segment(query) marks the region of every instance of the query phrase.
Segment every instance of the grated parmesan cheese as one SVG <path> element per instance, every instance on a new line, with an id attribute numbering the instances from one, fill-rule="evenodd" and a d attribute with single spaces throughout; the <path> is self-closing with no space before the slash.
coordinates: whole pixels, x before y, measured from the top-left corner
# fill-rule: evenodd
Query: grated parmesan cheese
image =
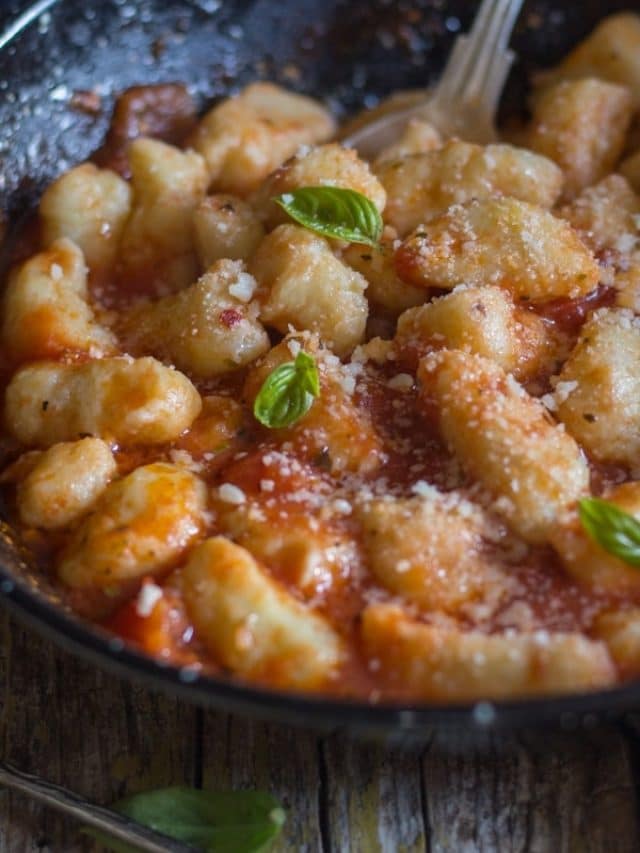
<path id="1" fill-rule="evenodd" d="M 414 379 L 410 374 L 404 373 L 399 373 L 390 379 L 387 384 L 389 388 L 403 392 L 407 392 L 412 390 L 414 383 Z"/>
<path id="2" fill-rule="evenodd" d="M 248 303 L 253 297 L 257 288 L 257 280 L 247 272 L 241 272 L 238 276 L 236 282 L 230 285 L 228 289 L 229 294 L 244 303 Z"/>
<path id="3" fill-rule="evenodd" d="M 146 618 L 150 616 L 158 601 L 162 598 L 163 594 L 162 588 L 151 582 L 148 582 L 143 584 L 139 592 L 136 602 L 136 613 L 141 617 Z"/>
<path id="4" fill-rule="evenodd" d="M 223 501 L 235 505 L 243 505 L 246 501 L 246 495 L 240 488 L 230 483 L 223 483 L 218 490 L 218 496 Z"/>

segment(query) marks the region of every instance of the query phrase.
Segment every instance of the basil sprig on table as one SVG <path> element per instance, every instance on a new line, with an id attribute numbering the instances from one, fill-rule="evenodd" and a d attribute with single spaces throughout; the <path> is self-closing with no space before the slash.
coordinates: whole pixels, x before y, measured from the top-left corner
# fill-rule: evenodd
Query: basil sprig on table
<path id="1" fill-rule="evenodd" d="M 598 498 L 587 498 L 579 501 L 579 515 L 581 523 L 590 537 L 607 552 L 619 558 L 632 567 L 640 569 L 640 522 L 633 516 L 612 503 Z"/>
<path id="2" fill-rule="evenodd" d="M 379 211 L 370 199 L 355 190 L 331 186 L 302 187 L 277 196 L 271 199 L 282 207 L 291 218 L 305 227 L 324 236 L 374 247 L 378 245 L 382 233 L 383 223 Z"/>
<path id="3" fill-rule="evenodd" d="M 253 410 L 255 418 L 266 427 L 274 429 L 290 426 L 307 413 L 320 391 L 319 375 L 314 358 L 301 350 L 293 361 L 284 363 L 272 371 L 263 384 L 255 400 Z"/>
<path id="4" fill-rule="evenodd" d="M 257 791 L 213 792 L 183 787 L 171 787 L 138 794 L 117 802 L 110 808 L 149 828 L 206 853 L 266 853 L 280 832 L 285 821 L 285 813 L 272 795 Z M 85 831 L 116 853 L 135 853 L 138 849 L 95 830 Z"/>

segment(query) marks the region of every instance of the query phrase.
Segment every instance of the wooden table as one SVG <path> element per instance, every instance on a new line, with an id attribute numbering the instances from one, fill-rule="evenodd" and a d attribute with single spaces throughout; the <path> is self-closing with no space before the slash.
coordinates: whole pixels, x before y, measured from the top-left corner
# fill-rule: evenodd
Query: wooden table
<path id="1" fill-rule="evenodd" d="M 37 773 L 104 805 L 123 794 L 165 785 L 185 783 L 217 788 L 261 787 L 275 794 L 289 811 L 280 851 L 348 851 L 354 853 L 413 851 L 481 853 L 634 853 L 640 849 L 636 801 L 640 770 L 640 739 L 632 722 L 583 734 L 522 735 L 509 742 L 495 740 L 486 748 L 449 756 L 432 747 L 420 753 L 389 752 L 376 745 L 352 743 L 339 736 L 319 739 L 315 734 L 202 710 L 106 674 L 53 647 L 0 611 L 0 734 L 3 758 L 24 770 Z M 79 836 L 77 825 L 16 795 L 0 790 L 0 853 L 77 853 L 93 847 Z"/>

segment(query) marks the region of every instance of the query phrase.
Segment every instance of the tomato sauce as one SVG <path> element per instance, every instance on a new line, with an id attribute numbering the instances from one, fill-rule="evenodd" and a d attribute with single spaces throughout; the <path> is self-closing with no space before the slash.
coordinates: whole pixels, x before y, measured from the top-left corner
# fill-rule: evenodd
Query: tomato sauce
<path id="1" fill-rule="evenodd" d="M 362 610 L 372 602 L 401 602 L 413 616 L 431 618 L 392 595 L 367 568 L 361 527 L 354 509 L 361 495 L 411 497 L 419 483 L 476 497 L 473 486 L 439 436 L 435 418 L 416 393 L 415 369 L 425 350 L 409 345 L 381 366 L 370 362 L 362 366 L 343 421 L 345 443 L 358 446 L 366 464 L 338 469 L 330 447 L 315 439 L 320 433 L 296 427 L 271 432 L 256 423 L 244 392 L 245 370 L 218 379 L 194 382 L 205 401 L 205 411 L 178 440 L 164 445 L 114 447 L 119 476 L 158 460 L 188 466 L 207 484 L 212 504 L 202 537 L 228 533 L 220 520 L 225 511 L 216 496 L 224 483 L 238 488 L 275 539 L 293 528 L 312 539 L 319 530 L 335 544 L 349 548 L 347 560 L 329 574 L 301 583 L 296 553 L 263 559 L 265 570 L 297 599 L 323 614 L 345 641 L 349 653 L 337 680 L 329 685 L 332 693 L 369 698 L 412 698 L 408 687 L 389 687 L 366 659 L 359 644 Z M 105 590 L 65 590 L 68 602 L 76 611 L 100 624 L 148 654 L 178 666 L 192 666 L 214 674 L 225 672 L 197 637 L 181 594 L 181 569 L 189 554 L 184 552 L 164 573 L 120 585 L 116 596 Z M 584 590 L 563 571 L 559 559 L 549 547 L 530 547 L 509 562 L 510 584 L 491 608 L 474 608 L 474 601 L 458 615 L 458 625 L 491 633 L 514 629 L 588 633 L 600 611 L 622 604 L 616 596 Z M 111 130 L 95 161 L 129 176 L 127 150 L 131 140 L 144 133 L 173 142 L 184 141 L 195 125 L 195 107 L 183 86 L 168 84 L 131 89 L 118 100 Z M 157 296 L 157 271 L 151 267 L 129 278 L 120 271 L 110 276 L 92 275 L 91 294 L 108 311 L 124 311 L 146 298 Z M 615 290 L 602 285 L 581 300 L 561 299 L 529 307 L 560 333 L 576 337 L 589 312 L 614 303 Z M 39 532 L 20 525 L 15 508 L 15 483 L 5 485 L 11 523 L 19 529 L 38 566 L 50 573 L 74 530 L 64 534 Z M 591 463 L 594 493 L 630 478 L 622 467 Z M 14 263 L 31 255 L 40 241 L 37 218 L 28 221 L 12 250 Z M 486 543 L 487 553 L 504 562 L 504 543 Z M 50 352 L 45 348 L 40 355 L 82 361 L 86 354 Z M 221 315 L 222 322 L 231 329 L 242 315 L 228 308 Z M 153 587 L 154 604 L 144 606 L 149 587 Z M 215 411 L 224 411 L 219 423 L 215 419 Z M 3 384 L 11 372 L 0 373 Z M 345 512 L 334 510 L 338 501 Z"/>

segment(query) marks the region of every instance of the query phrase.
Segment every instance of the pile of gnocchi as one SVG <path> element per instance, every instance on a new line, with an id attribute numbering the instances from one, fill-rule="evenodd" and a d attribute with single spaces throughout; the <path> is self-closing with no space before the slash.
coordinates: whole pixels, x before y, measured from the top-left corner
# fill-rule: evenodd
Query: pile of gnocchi
<path id="1" fill-rule="evenodd" d="M 0 332 L 4 369 L 3 487 L 10 521 L 74 611 L 166 662 L 275 689 L 356 698 L 369 702 L 459 702 L 579 692 L 613 686 L 640 673 L 640 16 L 627 14 L 609 17 L 560 64 L 533 81 L 529 120 L 486 147 L 442 136 L 418 118 L 371 163 L 338 142 L 341 131 L 321 102 L 257 81 L 197 118 L 182 86 L 139 87 L 121 95 L 107 143 L 97 157 L 62 174 L 43 194 L 36 216 L 17 245 L 3 295 Z M 320 200 L 335 197 L 365 211 L 376 233 L 338 231 Z M 354 121 L 370 121 L 390 106 L 388 102 Z M 167 126 L 147 119 L 160 104 Z M 302 198 L 312 205 L 303 216 L 295 206 Z M 176 122 L 165 115 L 173 97 Z"/>

